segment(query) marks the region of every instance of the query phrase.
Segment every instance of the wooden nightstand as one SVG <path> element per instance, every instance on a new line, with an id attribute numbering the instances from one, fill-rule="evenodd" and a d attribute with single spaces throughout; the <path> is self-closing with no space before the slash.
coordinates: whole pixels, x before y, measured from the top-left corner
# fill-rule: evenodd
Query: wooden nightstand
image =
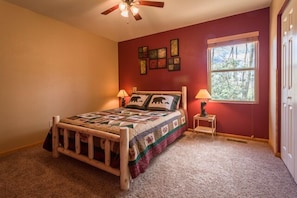
<path id="1" fill-rule="evenodd" d="M 212 115 L 208 114 L 208 115 L 204 117 L 200 116 L 200 114 L 195 114 L 193 118 L 193 128 L 194 132 L 199 132 L 208 133 L 212 134 L 212 136 L 216 134 L 216 115 Z M 207 122 L 209 123 L 204 126 L 199 125 L 201 124 L 201 120 L 203 122 Z M 196 124 L 197 122 L 197 126 Z M 209 126 L 206 126 L 207 125 Z"/>

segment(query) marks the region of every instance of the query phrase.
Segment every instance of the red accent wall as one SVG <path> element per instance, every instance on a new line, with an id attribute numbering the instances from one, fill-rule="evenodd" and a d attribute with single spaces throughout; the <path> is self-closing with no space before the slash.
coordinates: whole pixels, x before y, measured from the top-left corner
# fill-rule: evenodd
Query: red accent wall
<path id="1" fill-rule="evenodd" d="M 180 89 L 184 85 L 188 87 L 188 104 L 189 128 L 192 128 L 192 119 L 193 115 L 200 112 L 200 102 L 194 98 L 199 89 L 208 87 L 207 70 L 207 40 L 213 38 L 245 33 L 255 31 L 259 31 L 259 104 L 233 104 L 227 103 L 209 102 L 206 108 L 208 114 L 217 114 L 217 131 L 227 133 L 268 139 L 269 135 L 268 123 L 269 115 L 268 98 L 269 100 L 269 8 L 258 10 L 216 20 L 186 27 L 122 42 L 118 43 L 119 57 L 119 86 L 131 94 L 132 87 L 136 86 L 140 90 L 175 90 Z M 154 49 L 167 47 L 167 58 L 170 57 L 170 39 L 179 38 L 179 55 L 181 59 L 181 71 L 168 71 L 167 69 L 147 70 L 147 75 L 140 75 L 140 71 L 138 61 L 138 47 L 146 46 L 150 49 Z"/>

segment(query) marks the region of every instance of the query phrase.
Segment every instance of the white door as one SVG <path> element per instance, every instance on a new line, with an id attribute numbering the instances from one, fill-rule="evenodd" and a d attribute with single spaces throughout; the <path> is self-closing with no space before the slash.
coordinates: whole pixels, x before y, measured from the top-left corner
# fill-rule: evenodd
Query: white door
<path id="1" fill-rule="evenodd" d="M 296 128 L 297 130 L 296 98 L 296 90 L 297 92 L 296 83 L 296 62 L 297 58 L 296 35 L 297 24 L 296 17 L 297 5 L 295 0 L 290 2 L 282 15 L 282 58 L 281 75 L 282 79 L 281 84 L 281 146 L 281 157 L 290 172 L 297 182 L 297 158 L 296 160 L 297 139 Z"/>

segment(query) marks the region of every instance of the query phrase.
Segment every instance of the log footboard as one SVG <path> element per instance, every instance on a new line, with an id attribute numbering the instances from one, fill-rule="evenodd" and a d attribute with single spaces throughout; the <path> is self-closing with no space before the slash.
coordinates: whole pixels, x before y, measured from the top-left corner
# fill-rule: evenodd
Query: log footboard
<path id="1" fill-rule="evenodd" d="M 120 135 L 118 135 L 106 132 L 68 124 L 64 123 L 60 123 L 60 116 L 53 116 L 52 145 L 52 153 L 55 158 L 59 157 L 59 153 L 61 153 L 86 163 L 100 169 L 113 174 L 120 177 L 120 188 L 123 190 L 128 190 L 130 183 L 130 175 L 128 166 L 129 138 L 129 132 L 127 127 L 122 127 L 120 130 Z M 104 163 L 95 159 L 94 158 L 94 148 L 93 150 L 94 142 L 94 137 L 97 137 L 105 139 L 105 149 L 104 147 L 105 154 L 105 158 Z M 117 169 L 110 166 L 110 158 L 111 154 L 110 145 L 111 141 L 115 142 L 119 142 L 120 146 L 120 169 Z M 81 134 L 87 135 L 88 149 L 88 154 L 87 156 L 80 154 L 81 149 L 80 146 L 80 142 Z M 69 149 L 69 131 L 75 131 L 75 151 Z M 59 144 L 59 129 L 63 129 L 63 146 Z"/>

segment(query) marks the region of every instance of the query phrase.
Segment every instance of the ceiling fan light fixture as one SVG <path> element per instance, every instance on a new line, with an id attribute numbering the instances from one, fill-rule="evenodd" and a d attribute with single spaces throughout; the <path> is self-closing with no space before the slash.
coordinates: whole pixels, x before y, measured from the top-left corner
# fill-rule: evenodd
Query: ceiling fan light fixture
<path id="1" fill-rule="evenodd" d="M 119 9 L 122 11 L 126 10 L 127 8 L 127 4 L 123 2 L 122 1 L 119 5 Z"/>
<path id="2" fill-rule="evenodd" d="M 106 10 L 101 13 L 102 15 L 106 15 L 118 9 L 121 11 L 121 15 L 124 17 L 129 17 L 129 13 L 135 17 L 133 18 L 137 21 L 142 19 L 142 18 L 139 13 L 139 8 L 135 6 L 150 6 L 154 7 L 163 8 L 164 6 L 164 2 L 159 1 L 141 0 L 122 0 L 120 1 L 122 2 L 118 3 L 115 5 Z"/>
<path id="3" fill-rule="evenodd" d="M 129 16 L 128 11 L 127 9 L 123 10 L 122 9 L 121 15 L 124 17 L 128 17 Z"/>
<path id="4" fill-rule="evenodd" d="M 133 15 L 136 16 L 134 15 L 138 14 L 139 10 L 140 9 L 135 6 L 131 6 L 130 9 Z"/>

